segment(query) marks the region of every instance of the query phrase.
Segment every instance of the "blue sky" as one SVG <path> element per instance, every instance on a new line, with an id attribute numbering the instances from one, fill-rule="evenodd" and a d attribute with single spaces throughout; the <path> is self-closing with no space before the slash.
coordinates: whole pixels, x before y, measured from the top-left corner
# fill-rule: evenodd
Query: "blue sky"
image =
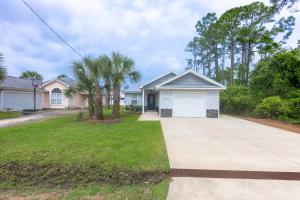
<path id="1" fill-rule="evenodd" d="M 142 74 L 142 82 L 169 71 L 182 72 L 186 66 L 186 59 L 189 55 L 183 51 L 187 43 L 195 34 L 194 26 L 198 20 L 209 12 L 215 12 L 219 15 L 230 8 L 254 2 L 250 0 L 150 0 L 71 0 L 66 1 L 60 0 L 26 0 L 30 5 L 39 12 L 56 31 L 82 54 L 95 56 L 113 51 L 118 51 L 133 58 L 136 62 L 136 67 Z M 72 76 L 70 68 L 70 61 L 80 59 L 77 55 L 58 39 L 20 0 L 1 0 L 0 13 L 0 25 L 1 29 L 0 50 L 5 56 L 5 64 L 8 68 L 9 75 L 18 76 L 24 70 L 35 70 L 42 74 L 46 80 L 57 76 L 62 73 Z M 295 47 L 298 39 L 300 39 L 300 13 L 293 14 L 297 19 L 294 33 L 288 41 L 287 45 Z M 291 14 L 287 11 L 283 11 L 282 16 Z"/>

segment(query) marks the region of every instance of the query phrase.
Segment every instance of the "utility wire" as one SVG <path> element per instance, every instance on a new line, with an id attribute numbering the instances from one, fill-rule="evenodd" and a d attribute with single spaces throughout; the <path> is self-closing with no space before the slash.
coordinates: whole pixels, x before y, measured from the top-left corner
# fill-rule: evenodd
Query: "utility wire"
<path id="1" fill-rule="evenodd" d="M 65 40 L 46 22 L 46 20 L 41 17 L 38 13 L 38 12 L 33 9 L 25 0 L 22 0 L 25 5 L 41 20 L 56 36 L 64 43 L 70 48 L 78 55 L 83 59 L 84 58 L 82 54 L 77 50 L 74 48 Z"/>

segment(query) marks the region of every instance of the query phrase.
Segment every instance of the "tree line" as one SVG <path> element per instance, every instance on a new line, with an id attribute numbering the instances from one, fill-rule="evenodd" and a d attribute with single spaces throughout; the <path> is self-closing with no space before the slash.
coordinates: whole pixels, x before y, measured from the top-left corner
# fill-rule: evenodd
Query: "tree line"
<path id="1" fill-rule="evenodd" d="M 255 56 L 259 56 L 259 60 L 265 59 L 280 51 L 293 31 L 295 23 L 295 17 L 290 16 L 275 20 L 276 15 L 281 11 L 284 6 L 292 6 L 295 1 L 273 1 L 271 7 L 259 2 L 255 2 L 248 5 L 233 8 L 225 12 L 219 17 L 214 13 L 209 13 L 196 23 L 195 29 L 197 34 L 187 45 L 186 51 L 192 53 L 192 58 L 187 59 L 188 68 L 191 68 L 219 81 L 228 84 L 239 83 L 248 85 L 250 77 L 251 63 L 255 60 Z"/>
<path id="2" fill-rule="evenodd" d="M 271 0 L 272 5 L 268 6 L 260 2 L 255 2 L 244 6 L 233 8 L 225 12 L 218 18 L 215 13 L 209 13 L 197 22 L 196 26 L 197 35 L 188 44 L 186 50 L 192 53 L 192 58 L 188 60 L 188 68 L 191 68 L 227 85 L 227 89 L 220 94 L 220 109 L 224 113 L 243 115 L 250 115 L 256 117 L 278 119 L 294 123 L 300 123 L 300 41 L 298 41 L 298 46 L 295 48 L 286 47 L 286 42 L 292 33 L 295 22 L 294 16 L 289 16 L 275 20 L 276 15 L 284 8 L 294 9 L 295 0 Z"/>
<path id="3" fill-rule="evenodd" d="M 73 61 L 71 65 L 72 71 L 76 81 L 76 86 L 68 88 L 64 93 L 65 96 L 70 97 L 76 92 L 81 91 L 87 93 L 89 117 L 92 119 L 94 118 L 100 120 L 104 119 L 103 110 L 103 93 L 105 90 L 106 96 L 106 105 L 110 106 L 111 91 L 113 94 L 113 99 L 112 118 L 116 119 L 120 117 L 120 98 L 121 86 L 124 82 L 129 81 L 136 82 L 140 80 L 141 74 L 134 69 L 135 64 L 134 60 L 117 52 L 113 52 L 110 56 L 104 54 L 97 57 L 86 56 L 81 60 Z M 44 78 L 37 72 L 29 70 L 21 73 L 20 78 L 24 78 L 34 80 L 41 80 Z M 7 71 L 3 63 L 3 55 L 0 53 L 0 81 L 4 80 L 7 74 Z M 60 78 L 68 77 L 62 74 L 57 77 Z"/>

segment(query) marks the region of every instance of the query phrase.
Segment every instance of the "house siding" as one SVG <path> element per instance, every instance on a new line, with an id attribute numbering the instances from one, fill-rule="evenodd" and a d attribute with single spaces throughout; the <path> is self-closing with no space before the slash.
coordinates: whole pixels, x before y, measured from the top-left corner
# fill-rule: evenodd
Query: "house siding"
<path id="1" fill-rule="evenodd" d="M 213 87 L 217 86 L 207 81 L 200 78 L 193 74 L 187 74 L 183 76 L 168 83 L 162 86 L 165 87 L 172 87 L 177 88 L 175 87 L 184 88 L 198 88 Z"/>
<path id="2" fill-rule="evenodd" d="M 142 104 L 142 94 L 140 93 L 125 93 L 125 105 L 132 105 L 132 96 L 133 94 L 137 94 L 137 105 L 141 106 Z"/>
<path id="3" fill-rule="evenodd" d="M 143 89 L 146 90 L 155 90 L 155 86 L 160 84 L 175 77 L 176 75 L 177 77 L 177 75 L 173 73 L 170 73 L 150 83 L 143 86 Z"/>
<path id="4" fill-rule="evenodd" d="M 67 88 L 67 86 L 57 81 L 53 81 L 53 82 L 43 87 L 43 89 L 47 90 L 49 95 L 48 96 L 48 101 L 49 103 L 42 106 L 45 108 L 67 108 L 69 107 L 69 103 L 68 98 L 67 99 L 64 95 L 64 92 Z M 55 88 L 59 88 L 62 92 L 62 104 L 56 105 L 50 103 L 51 96 L 51 91 Z"/>

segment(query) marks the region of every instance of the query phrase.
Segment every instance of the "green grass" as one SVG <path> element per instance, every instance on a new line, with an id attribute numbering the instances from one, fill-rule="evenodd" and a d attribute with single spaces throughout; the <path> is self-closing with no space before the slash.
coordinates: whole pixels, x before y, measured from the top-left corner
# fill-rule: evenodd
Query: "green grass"
<path id="1" fill-rule="evenodd" d="M 0 129 L 0 189 L 3 191 L 8 191 L 29 186 L 33 187 L 37 186 L 45 188 L 56 186 L 64 188 L 67 187 L 67 194 L 72 200 L 72 194 L 83 193 L 91 188 L 86 186 L 92 184 L 100 191 L 97 194 L 103 190 L 108 199 L 116 193 L 137 199 L 136 195 L 156 195 L 160 197 L 165 195 L 168 181 L 160 182 L 167 177 L 166 175 L 169 170 L 169 165 L 162 133 L 160 122 L 141 122 L 137 121 L 139 116 L 134 114 L 122 114 L 121 122 L 111 123 L 93 123 L 84 121 L 82 122 L 75 121 L 76 117 L 72 115 L 24 125 Z"/>
<path id="2" fill-rule="evenodd" d="M 3 119 L 14 118 L 22 116 L 22 113 L 17 111 L 0 111 L 0 120 Z"/>
<path id="3" fill-rule="evenodd" d="M 168 179 L 158 184 L 154 185 L 152 184 L 130 185 L 117 186 L 113 185 L 95 185 L 81 186 L 73 188 L 64 189 L 58 188 L 53 189 L 31 187 L 23 188 L 19 190 L 13 190 L 2 192 L 0 195 L 0 199 L 8 199 L 12 197 L 16 198 L 16 197 L 24 199 L 39 199 L 43 197 L 46 199 L 62 199 L 66 200 L 89 199 L 95 199 L 116 200 L 120 200 L 129 199 L 127 200 L 146 199 L 161 200 L 166 199 L 166 192 L 168 189 Z"/>

